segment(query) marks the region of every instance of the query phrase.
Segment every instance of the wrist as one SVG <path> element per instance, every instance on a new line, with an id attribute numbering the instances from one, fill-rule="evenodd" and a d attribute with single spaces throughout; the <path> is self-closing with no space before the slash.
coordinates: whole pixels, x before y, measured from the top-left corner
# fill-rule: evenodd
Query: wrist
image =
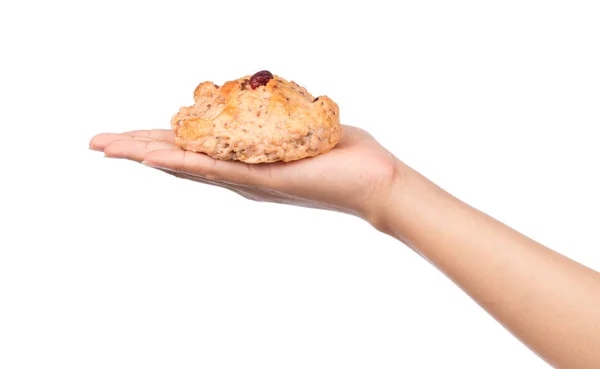
<path id="1" fill-rule="evenodd" d="M 407 191 L 407 186 L 408 178 L 411 174 L 412 169 L 398 159 L 395 159 L 393 170 L 387 181 L 378 189 L 374 192 L 364 217 L 367 222 L 376 229 L 393 237 L 397 237 L 393 233 L 395 215 L 394 214 L 395 209 L 402 208 L 402 198 L 401 194 Z"/>
<path id="2" fill-rule="evenodd" d="M 389 185 L 373 203 L 373 207 L 369 213 L 368 222 L 376 229 L 397 239 L 411 247 L 415 246 L 414 232 L 438 216 L 439 212 L 454 203 L 453 197 L 422 175 L 397 159 L 396 171 Z"/>

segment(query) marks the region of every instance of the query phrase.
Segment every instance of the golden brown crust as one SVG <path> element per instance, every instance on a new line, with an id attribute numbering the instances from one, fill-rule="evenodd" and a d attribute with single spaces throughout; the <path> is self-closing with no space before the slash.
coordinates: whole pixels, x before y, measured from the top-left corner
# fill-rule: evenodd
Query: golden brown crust
<path id="1" fill-rule="evenodd" d="M 252 89 L 250 85 L 250 76 L 227 82 L 220 87 L 211 82 L 204 82 L 198 85 L 194 92 L 195 105 L 181 108 L 171 121 L 171 126 L 176 136 L 176 144 L 186 150 L 205 153 L 216 159 L 227 160 L 237 160 L 249 163 L 257 163 L 281 161 L 287 162 L 325 153 L 335 147 L 341 138 L 342 131 L 339 118 L 339 109 L 336 103 L 326 96 L 313 97 L 305 88 L 275 75 L 266 85 Z"/>

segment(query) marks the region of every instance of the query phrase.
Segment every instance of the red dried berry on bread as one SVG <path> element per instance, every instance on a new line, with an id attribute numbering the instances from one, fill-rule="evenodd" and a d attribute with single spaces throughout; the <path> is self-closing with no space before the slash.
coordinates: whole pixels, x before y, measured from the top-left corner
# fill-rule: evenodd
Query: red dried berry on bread
<path id="1" fill-rule="evenodd" d="M 258 72 L 251 76 L 250 81 L 250 85 L 252 89 L 256 89 L 257 87 L 266 85 L 270 80 L 274 78 L 273 74 L 267 70 L 263 70 Z"/>

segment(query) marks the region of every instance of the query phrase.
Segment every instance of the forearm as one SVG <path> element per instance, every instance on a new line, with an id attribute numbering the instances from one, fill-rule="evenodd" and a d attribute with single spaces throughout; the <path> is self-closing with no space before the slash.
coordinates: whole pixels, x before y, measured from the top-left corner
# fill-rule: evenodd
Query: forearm
<path id="1" fill-rule="evenodd" d="M 492 218 L 463 203 L 409 168 L 404 168 L 391 192 L 391 197 L 381 212 L 377 227 L 402 241 L 434 265 L 451 279 L 496 319 L 533 350 L 551 364 L 559 368 L 600 368 L 600 274 L 545 247 Z"/>

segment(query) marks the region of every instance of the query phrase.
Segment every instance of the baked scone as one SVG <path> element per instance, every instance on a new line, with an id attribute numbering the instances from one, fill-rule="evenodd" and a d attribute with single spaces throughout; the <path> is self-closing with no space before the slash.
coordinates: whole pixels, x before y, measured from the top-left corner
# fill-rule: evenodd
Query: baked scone
<path id="1" fill-rule="evenodd" d="M 314 97 L 304 88 L 292 81 L 288 81 L 267 71 L 261 71 L 253 75 L 227 82 L 220 87 L 211 82 L 202 82 L 194 91 L 194 105 L 180 108 L 179 112 L 172 117 L 171 126 L 176 136 L 176 144 L 185 150 L 204 153 L 218 160 L 236 160 L 248 163 L 262 163 L 280 161 L 287 162 L 321 154 L 333 149 L 341 138 L 342 130 L 340 123 L 338 105 L 326 96 Z"/>

